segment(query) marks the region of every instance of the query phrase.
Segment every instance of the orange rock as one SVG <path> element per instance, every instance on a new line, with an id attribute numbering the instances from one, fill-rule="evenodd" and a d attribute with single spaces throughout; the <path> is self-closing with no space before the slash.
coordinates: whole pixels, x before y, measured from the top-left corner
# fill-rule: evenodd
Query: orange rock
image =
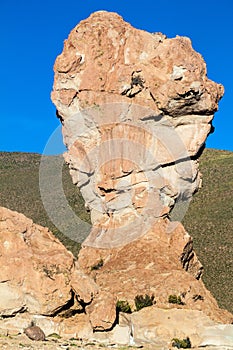
<path id="1" fill-rule="evenodd" d="M 65 337 L 116 339 L 120 336 L 123 345 L 134 336 L 133 324 L 140 339 L 157 329 L 157 335 L 166 340 L 177 331 L 175 326 L 172 332 L 164 326 L 168 314 L 175 317 L 195 315 L 195 330 L 201 313 L 208 328 L 212 326 L 212 321 L 229 323 L 233 320 L 231 314 L 219 308 L 215 300 L 201 281 L 202 267 L 193 249 L 192 239 L 180 223 L 170 221 L 168 217 L 178 209 L 180 204 L 188 205 L 193 193 L 200 187 L 200 177 L 198 166 L 198 157 L 211 127 L 211 121 L 223 94 L 223 87 L 206 78 L 206 67 L 201 55 L 194 51 L 188 38 L 177 37 L 169 40 L 161 33 L 149 33 L 134 28 L 116 14 L 99 11 L 80 23 L 71 33 L 55 63 L 55 76 L 52 97 L 63 125 L 64 140 L 68 149 L 65 158 L 69 164 L 74 183 L 78 185 L 90 210 L 93 228 L 83 244 L 77 264 L 72 255 L 47 229 L 35 224 L 23 215 L 0 207 L 0 314 L 1 318 L 0 327 L 5 333 L 19 331 L 36 319 L 36 326 L 27 328 L 27 333 L 33 339 L 42 339 L 45 335 L 37 333 L 38 327 L 45 328 L 44 333 L 56 332 Z M 126 322 L 113 329 L 117 320 L 116 305 L 118 300 L 128 302 L 134 311 L 135 299 L 138 295 L 153 297 L 155 305 L 131 316 L 119 317 Z M 151 316 L 152 324 L 147 318 Z"/>
<path id="2" fill-rule="evenodd" d="M 63 52 L 57 57 L 54 67 L 55 76 L 52 97 L 63 125 L 64 140 L 68 149 L 65 159 L 69 163 L 71 175 L 75 184 L 80 187 L 87 207 L 90 211 L 93 227 L 90 236 L 85 240 L 85 245 L 107 248 L 123 246 L 140 237 L 152 228 L 158 218 L 168 215 L 171 211 L 175 217 L 181 220 L 185 213 L 193 193 L 198 190 L 201 182 L 197 159 L 211 128 L 211 121 L 223 94 L 223 86 L 208 79 L 206 75 L 206 65 L 201 55 L 194 50 L 188 37 L 177 37 L 170 39 L 160 33 L 150 33 L 134 28 L 117 14 L 104 11 L 99 11 L 82 21 L 73 29 L 65 42 Z M 179 210 L 180 203 L 183 209 Z"/>
<path id="3" fill-rule="evenodd" d="M 86 309 L 92 326 L 95 331 L 99 330 L 100 331 L 106 330 L 110 330 L 113 326 L 116 320 L 116 302 L 117 300 L 114 294 L 106 291 L 101 291 L 97 297 L 94 300 Z"/>
<path id="4" fill-rule="evenodd" d="M 35 224 L 23 215 L 1 207 L 0 210 L 0 262 L 1 266 L 0 275 L 0 315 L 5 316 L 14 314 L 19 311 L 27 310 L 31 313 L 50 315 L 54 313 L 65 305 L 71 298 L 71 289 L 69 285 L 69 275 L 73 269 L 74 261 L 74 257 L 53 235 L 48 229 Z"/>
<path id="5" fill-rule="evenodd" d="M 202 266 L 198 260 L 193 250 L 191 237 L 186 232 L 181 224 L 177 222 L 171 224 L 167 219 L 162 219 L 154 225 L 153 229 L 142 237 L 120 248 L 110 249 L 102 249 L 90 247 L 85 247 L 81 249 L 78 260 L 80 267 L 89 275 L 94 278 L 101 291 L 103 290 L 115 296 L 117 300 L 123 300 L 128 301 L 133 311 L 135 308 L 135 297 L 138 295 L 154 295 L 156 306 L 164 309 L 178 307 L 182 309 L 201 310 L 213 320 L 217 322 L 222 322 L 231 323 L 233 319 L 232 315 L 226 311 L 219 308 L 215 299 L 206 288 L 200 278 L 202 273 Z M 181 298 L 181 304 L 169 302 L 169 296 L 173 295 Z M 99 269 L 94 271 L 90 268 L 97 263 L 101 259 L 103 259 L 103 266 Z"/>

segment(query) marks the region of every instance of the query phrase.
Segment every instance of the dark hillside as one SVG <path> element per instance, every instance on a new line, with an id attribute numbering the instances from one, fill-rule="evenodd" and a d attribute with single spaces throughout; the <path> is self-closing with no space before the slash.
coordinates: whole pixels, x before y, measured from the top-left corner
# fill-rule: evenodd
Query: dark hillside
<path id="1" fill-rule="evenodd" d="M 41 199 L 39 185 L 39 169 L 41 157 L 39 154 L 27 153 L 14 153 L 0 152 L 0 205 L 22 213 L 33 220 L 36 223 L 49 228 L 63 243 L 66 247 L 72 251 L 75 256 L 77 256 L 80 246 L 61 233 L 54 225 L 49 218 L 45 210 Z M 85 221 L 90 221 L 89 216 L 84 208 L 84 202 L 77 188 L 73 185 L 66 165 L 63 166 L 63 186 L 66 197 L 69 203 L 77 215 Z M 54 156 L 54 161 L 56 161 L 56 157 Z"/>
<path id="2" fill-rule="evenodd" d="M 210 149 L 206 149 L 200 160 L 200 168 L 203 175 L 203 181 L 202 188 L 195 196 L 183 221 L 185 228 L 194 237 L 194 246 L 200 260 L 204 267 L 204 274 L 203 279 L 206 285 L 212 292 L 218 301 L 219 305 L 226 308 L 233 313 L 233 152 L 222 151 Z"/>

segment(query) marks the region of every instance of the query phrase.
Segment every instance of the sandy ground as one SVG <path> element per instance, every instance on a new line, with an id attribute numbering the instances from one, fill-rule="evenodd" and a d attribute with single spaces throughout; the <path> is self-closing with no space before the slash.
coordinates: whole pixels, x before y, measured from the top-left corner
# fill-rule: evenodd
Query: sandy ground
<path id="1" fill-rule="evenodd" d="M 121 346 L 111 345 L 107 346 L 103 344 L 96 344 L 74 340 L 55 339 L 55 338 L 50 339 L 43 342 L 41 341 L 33 341 L 26 337 L 28 336 L 24 335 L 10 336 L 0 336 L 0 349 L 3 350 L 57 350 L 73 350 L 77 349 L 90 350 L 109 350 L 113 349 L 122 350 L 135 350 L 140 348 L 144 350 L 163 350 L 178 349 L 171 347 L 164 347 L 152 345 L 146 345 L 139 347 L 135 347 Z M 232 350 L 233 347 L 205 347 L 205 350 Z M 193 350 L 204 349 L 202 348 L 192 348 Z"/>
<path id="2" fill-rule="evenodd" d="M 0 350 L 7 350 L 9 349 L 14 350 L 18 349 L 25 350 L 68 350 L 76 349 L 91 350 L 109 350 L 113 349 L 124 350 L 128 349 L 133 350 L 139 349 L 139 347 L 116 346 L 114 345 L 110 346 L 106 346 L 103 344 L 96 344 L 89 342 L 84 342 L 77 340 L 68 340 L 52 338 L 48 340 L 44 341 L 33 341 L 29 339 L 26 335 L 22 334 L 23 335 L 11 336 L 0 336 Z M 152 346 L 143 347 L 142 348 L 144 350 L 162 350 L 160 347 Z"/>

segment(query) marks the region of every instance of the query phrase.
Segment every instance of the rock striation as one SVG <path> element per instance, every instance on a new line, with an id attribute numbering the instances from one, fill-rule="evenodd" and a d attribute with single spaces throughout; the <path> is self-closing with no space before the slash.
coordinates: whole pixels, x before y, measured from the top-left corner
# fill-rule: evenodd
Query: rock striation
<path id="1" fill-rule="evenodd" d="M 63 52 L 57 57 L 54 68 L 55 73 L 52 99 L 57 108 L 57 113 L 62 122 L 64 140 L 67 150 L 65 157 L 70 166 L 70 172 L 74 183 L 80 188 L 87 207 L 91 213 L 93 227 L 91 233 L 85 241 L 85 245 L 107 248 L 122 246 L 147 233 L 158 218 L 171 214 L 177 218 L 181 219 L 193 194 L 201 185 L 201 176 L 198 169 L 198 160 L 207 136 L 211 131 L 211 121 L 224 91 L 223 86 L 208 79 L 206 75 L 206 65 L 201 55 L 193 50 L 190 39 L 178 36 L 171 39 L 160 33 L 150 33 L 134 28 L 115 13 L 101 11 L 93 14 L 74 28 L 65 42 Z"/>

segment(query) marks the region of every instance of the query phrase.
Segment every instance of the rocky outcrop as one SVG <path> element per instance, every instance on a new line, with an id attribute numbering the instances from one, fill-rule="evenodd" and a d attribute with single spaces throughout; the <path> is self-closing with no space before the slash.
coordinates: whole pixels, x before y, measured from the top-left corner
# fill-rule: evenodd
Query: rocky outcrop
<path id="1" fill-rule="evenodd" d="M 69 283 L 69 277 L 74 265 L 74 259 L 72 254 L 45 228 L 35 224 L 23 215 L 1 207 L 0 210 L 0 263 L 1 267 L 0 272 L 0 315 L 3 317 L 11 316 L 19 312 L 28 312 L 33 314 L 54 315 L 67 304 L 69 303 L 72 297 L 71 290 Z"/>
<path id="2" fill-rule="evenodd" d="M 173 228 L 174 223 L 162 219 L 156 223 L 151 231 L 139 239 L 132 242 L 120 248 L 108 249 L 102 249 L 91 247 L 85 247 L 81 249 L 79 256 L 79 267 L 87 274 L 94 279 L 101 290 L 109 293 L 115 296 L 116 300 L 128 302 L 132 311 L 136 310 L 135 303 L 135 298 L 139 295 L 154 297 L 153 303 L 158 307 L 168 309 L 177 307 L 177 303 L 170 300 L 173 296 L 179 299 L 178 305 L 183 309 L 201 310 L 212 319 L 217 322 L 227 323 L 233 321 L 233 316 L 226 311 L 219 309 L 216 301 L 211 294 L 205 287 L 200 278 L 202 267 L 191 247 L 192 241 L 185 231 L 181 224 L 177 225 Z M 189 255 L 187 254 L 187 245 L 189 248 Z M 186 261 L 183 260 L 186 253 Z M 102 262 L 101 267 L 99 263 Z"/>
<path id="3" fill-rule="evenodd" d="M 189 39 L 180 37 L 168 39 L 161 33 L 148 33 L 135 29 L 116 14 L 101 11 L 94 14 L 74 28 L 64 46 L 63 53 L 56 59 L 54 88 L 52 96 L 63 126 L 64 141 L 67 146 L 66 160 L 69 164 L 73 182 L 79 186 L 91 215 L 93 227 L 89 236 L 85 239 L 77 261 L 53 235 L 49 230 L 35 224 L 23 215 L 0 207 L 0 333 L 9 334 L 17 332 L 24 333 L 31 339 L 39 341 L 54 333 L 66 338 L 81 338 L 108 344 L 138 345 L 149 342 L 155 347 L 167 348 L 174 337 L 190 337 L 192 344 L 199 346 L 212 344 L 227 345 L 231 340 L 232 325 L 219 325 L 219 323 L 231 323 L 233 319 L 231 314 L 219 308 L 215 300 L 201 281 L 202 267 L 193 249 L 192 239 L 180 223 L 170 220 L 171 213 L 182 216 L 191 197 L 200 185 L 200 175 L 198 169 L 198 158 L 206 138 L 211 129 L 211 121 L 224 87 L 207 79 L 205 64 L 201 56 L 193 50 Z M 214 331 L 221 339 L 220 343 L 214 337 Z"/>
<path id="4" fill-rule="evenodd" d="M 198 158 L 207 136 L 211 130 L 211 121 L 223 94 L 223 86 L 210 81 L 206 75 L 206 65 L 201 55 L 193 50 L 190 39 L 184 37 L 168 38 L 160 33 L 149 33 L 134 28 L 117 14 L 101 11 L 93 14 L 74 28 L 65 42 L 62 54 L 57 57 L 54 68 L 55 74 L 52 99 L 56 106 L 58 115 L 62 122 L 64 141 L 68 149 L 65 158 L 70 166 L 70 172 L 74 183 L 78 185 L 82 193 L 87 207 L 90 211 L 93 225 L 91 233 L 85 241 L 85 245 L 108 248 L 124 245 L 148 232 L 157 219 L 172 212 L 175 218 L 182 218 L 192 195 L 200 186 L 201 180 L 198 168 Z"/>
<path id="5" fill-rule="evenodd" d="M 66 338 L 78 337 L 90 338 L 93 332 L 89 317 L 85 313 L 85 306 L 91 303 L 94 297 L 98 295 L 99 289 L 95 282 L 76 267 L 75 260 L 73 256 L 48 229 L 35 224 L 23 215 L 0 206 L 0 261 L 1 265 L 0 274 L 0 334 L 13 334 L 26 332 L 27 336 L 35 337 L 39 334 L 36 327 L 40 327 L 46 336 L 55 333 Z"/>
<path id="6" fill-rule="evenodd" d="M 86 309 L 94 330 L 108 330 L 109 334 L 127 339 L 135 335 L 132 327 L 140 331 L 140 325 L 136 326 L 137 313 L 132 315 L 126 328 L 120 323 L 110 331 L 114 324 L 114 308 L 117 301 L 134 311 L 137 307 L 135 297 L 144 296 L 151 298 L 152 310 L 164 309 L 169 313 L 178 307 L 182 316 L 189 312 L 195 316 L 193 322 L 197 321 L 198 312 L 203 312 L 212 326 L 212 322 L 232 322 L 232 315 L 218 308 L 217 303 L 201 281 L 202 267 L 193 250 L 192 239 L 179 222 L 175 222 L 174 218 L 182 219 L 193 193 L 201 186 L 201 176 L 198 169 L 198 159 L 203 149 L 206 138 L 211 131 L 211 122 L 223 92 L 223 86 L 207 79 L 206 66 L 201 55 L 193 50 L 190 39 L 178 36 L 170 40 L 160 33 L 149 33 L 134 28 L 117 14 L 101 11 L 93 14 L 74 28 L 65 42 L 63 52 L 57 57 L 54 67 L 55 74 L 52 99 L 57 108 L 57 114 L 62 123 L 64 142 L 67 147 L 65 159 L 69 165 L 73 181 L 81 190 L 87 209 L 91 211 L 92 228 L 82 245 L 78 261 L 78 267 L 98 284 L 99 292 Z M 145 334 L 149 327 L 147 317 L 141 324 L 145 321 Z M 168 335 L 182 334 L 175 330 Z M 145 341 L 153 341 L 150 335 Z M 154 337 L 159 337 L 159 333 L 154 332 Z M 101 340 L 104 335 L 99 333 Z M 150 326 L 155 330 L 155 324 Z"/>
<path id="7" fill-rule="evenodd" d="M 193 310 L 187 310 L 173 309 L 169 310 L 152 307 L 151 308 L 142 310 L 131 315 L 123 315 L 120 319 L 119 324 L 123 327 L 131 325 L 131 328 L 134 335 L 134 341 L 136 344 L 145 343 L 150 343 L 166 348 L 172 349 L 172 339 L 185 339 L 189 338 L 191 343 L 192 347 L 213 345 L 218 346 L 217 349 L 224 345 L 233 347 L 233 325 L 214 325 L 213 321 L 201 311 Z"/>
<path id="8" fill-rule="evenodd" d="M 68 339 L 75 338 L 110 344 L 143 344 L 149 342 L 155 346 L 168 343 L 173 335 L 188 333 L 194 344 L 209 344 L 214 338 L 214 330 L 217 329 L 221 344 L 227 343 L 233 327 L 218 327 L 219 322 L 229 323 L 233 321 L 232 315 L 218 308 L 216 301 L 206 289 L 199 278 L 201 266 L 194 253 L 192 255 L 190 237 L 184 234 L 184 229 L 180 224 L 172 231 L 172 235 L 168 234 L 171 223 L 167 220 L 161 219 L 150 233 L 121 248 L 109 249 L 99 249 L 92 247 L 86 247 L 82 249 L 77 263 L 72 255 L 47 229 L 35 224 L 23 215 L 0 207 L 0 257 L 1 261 L 0 282 L 1 293 L 0 314 L 0 334 L 5 335 L 24 333 L 33 340 L 42 340 L 54 334 Z M 135 297 L 146 294 L 153 296 L 154 305 L 135 313 Z M 186 317 L 192 320 L 192 333 L 188 325 L 177 333 L 178 322 L 166 328 L 163 323 L 167 316 L 171 321 L 177 317 L 181 320 Z M 124 314 L 116 307 L 119 301 L 127 302 L 133 314 Z M 185 271 L 181 262 L 184 257 L 183 250 L 188 244 L 190 255 L 186 254 Z M 170 295 L 177 297 L 181 302 L 171 303 Z M 198 333 L 201 328 L 203 333 Z"/>

